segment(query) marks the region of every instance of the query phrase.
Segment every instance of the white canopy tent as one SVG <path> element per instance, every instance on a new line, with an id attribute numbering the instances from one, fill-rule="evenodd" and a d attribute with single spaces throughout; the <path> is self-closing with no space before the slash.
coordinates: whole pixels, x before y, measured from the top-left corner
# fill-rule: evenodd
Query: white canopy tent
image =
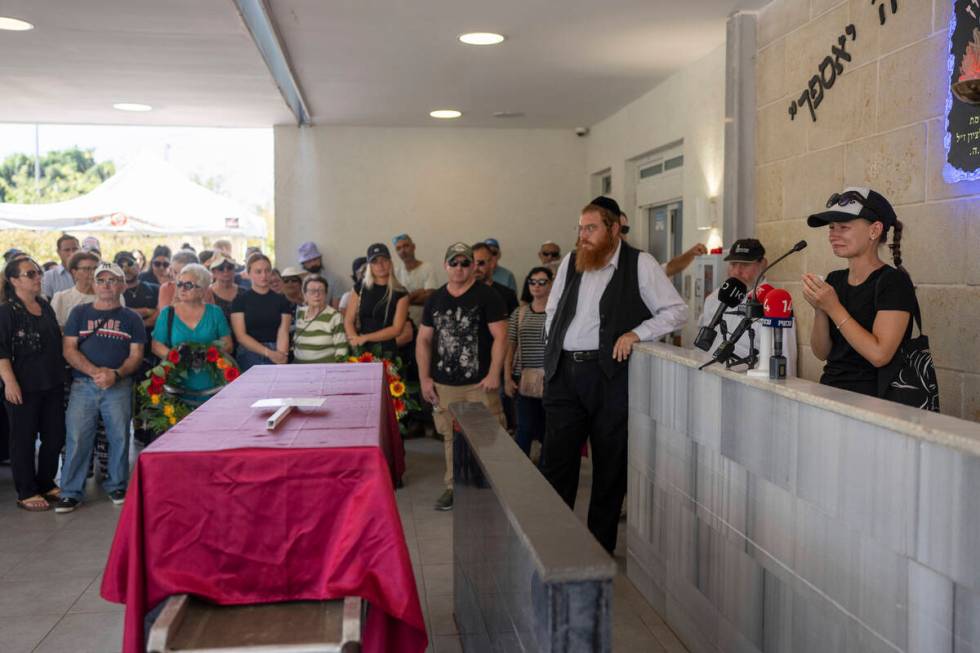
<path id="1" fill-rule="evenodd" d="M 194 183 L 166 161 L 147 156 L 142 156 L 87 194 L 69 201 L 41 204 L 0 203 L 0 228 L 54 231 L 68 231 L 126 232 L 153 235 L 193 235 L 215 237 L 265 238 L 267 230 L 264 220 L 241 204 Z"/>

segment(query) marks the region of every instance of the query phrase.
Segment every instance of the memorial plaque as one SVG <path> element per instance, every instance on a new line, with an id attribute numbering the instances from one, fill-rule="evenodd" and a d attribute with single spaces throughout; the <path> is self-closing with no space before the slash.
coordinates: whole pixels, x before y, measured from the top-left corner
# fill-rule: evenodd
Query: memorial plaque
<path id="1" fill-rule="evenodd" d="M 950 77 L 950 88 L 946 103 L 946 131 L 944 139 L 947 156 L 947 162 L 944 168 L 944 179 L 950 183 L 968 180 L 980 179 L 980 17 L 980 0 L 944 0 L 955 3 L 949 30 L 950 46 L 948 62 L 948 73 Z"/>

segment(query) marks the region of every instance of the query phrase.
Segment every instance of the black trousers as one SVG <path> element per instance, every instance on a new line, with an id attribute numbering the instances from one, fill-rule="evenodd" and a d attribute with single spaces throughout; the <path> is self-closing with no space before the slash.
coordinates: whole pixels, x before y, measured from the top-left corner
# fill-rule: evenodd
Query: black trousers
<path id="1" fill-rule="evenodd" d="M 616 547 L 619 518 L 627 486 L 628 371 L 624 368 L 610 380 L 602 373 L 597 361 L 575 362 L 564 356 L 555 375 L 546 385 L 543 402 L 546 414 L 546 433 L 542 453 L 542 472 L 566 503 L 573 509 L 578 488 L 582 446 L 587 440 L 591 442 L 593 461 L 593 480 L 588 516 L 588 528 L 606 550 L 612 553 Z"/>
<path id="2" fill-rule="evenodd" d="M 49 390 L 36 392 L 23 392 L 23 403 L 19 405 L 4 402 L 10 433 L 10 451 L 11 467 L 18 499 L 22 500 L 38 494 L 46 493 L 55 487 L 54 479 L 57 473 L 60 453 L 65 443 L 64 387 L 60 385 Z M 39 433 L 41 444 L 35 468 L 35 443 Z"/>

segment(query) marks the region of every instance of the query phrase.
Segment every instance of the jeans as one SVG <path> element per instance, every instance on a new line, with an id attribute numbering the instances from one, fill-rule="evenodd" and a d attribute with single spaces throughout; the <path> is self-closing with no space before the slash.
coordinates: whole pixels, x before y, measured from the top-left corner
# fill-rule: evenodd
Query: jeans
<path id="1" fill-rule="evenodd" d="M 238 345 L 236 349 L 236 359 L 241 373 L 243 373 L 251 367 L 255 365 L 270 365 L 274 363 L 265 356 L 251 351 L 247 349 L 242 345 Z M 274 351 L 276 350 L 276 342 L 263 342 L 262 344 L 267 348 Z"/>
<path id="2" fill-rule="evenodd" d="M 22 404 L 17 405 L 4 401 L 9 426 L 10 460 L 18 501 L 49 492 L 55 487 L 54 478 L 57 473 L 60 454 L 65 441 L 65 425 L 63 403 L 63 386 L 59 384 L 54 388 L 42 391 L 24 391 Z M 35 466 L 35 447 L 39 434 L 41 442 Z"/>
<path id="3" fill-rule="evenodd" d="M 127 377 L 107 389 L 100 389 L 91 378 L 73 380 L 66 417 L 67 439 L 64 465 L 62 471 L 62 495 L 79 500 L 84 499 L 84 485 L 95 440 L 97 421 L 100 414 L 105 425 L 109 448 L 108 463 L 108 476 L 102 484 L 107 493 L 126 489 L 129 475 L 129 438 L 132 413 L 132 379 Z"/>
<path id="4" fill-rule="evenodd" d="M 518 393 L 516 397 L 517 415 L 517 427 L 515 439 L 518 445 L 525 454 L 529 455 L 532 440 L 536 439 L 543 442 L 545 431 L 545 412 L 542 399 L 524 396 Z"/>

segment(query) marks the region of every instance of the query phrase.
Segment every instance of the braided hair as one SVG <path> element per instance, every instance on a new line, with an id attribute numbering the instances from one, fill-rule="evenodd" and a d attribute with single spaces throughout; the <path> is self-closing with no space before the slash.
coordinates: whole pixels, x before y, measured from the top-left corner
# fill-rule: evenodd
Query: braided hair
<path id="1" fill-rule="evenodd" d="M 901 243 L 904 226 L 900 220 L 896 220 L 893 229 L 892 241 L 888 246 L 892 253 L 892 257 L 895 268 L 908 275 L 907 270 L 902 266 Z"/>

